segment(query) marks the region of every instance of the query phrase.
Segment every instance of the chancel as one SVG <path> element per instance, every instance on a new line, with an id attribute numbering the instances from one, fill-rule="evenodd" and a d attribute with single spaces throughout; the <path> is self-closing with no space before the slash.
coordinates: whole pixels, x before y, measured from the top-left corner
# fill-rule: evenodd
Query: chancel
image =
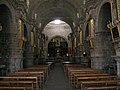
<path id="1" fill-rule="evenodd" d="M 119 90 L 120 88 L 120 34 L 120 0 L 0 0 L 0 90 Z"/>

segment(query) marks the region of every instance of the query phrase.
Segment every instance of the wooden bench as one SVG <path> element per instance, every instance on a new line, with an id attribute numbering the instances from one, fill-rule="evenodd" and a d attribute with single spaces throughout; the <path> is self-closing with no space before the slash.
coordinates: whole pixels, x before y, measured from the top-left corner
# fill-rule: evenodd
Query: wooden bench
<path id="1" fill-rule="evenodd" d="M 79 64 L 65 64 L 64 67 L 64 71 L 66 74 L 67 75 L 68 75 L 68 71 L 73 68 L 75 69 L 76 68 L 80 69 L 81 68 L 88 68 L 85 66 L 83 66 Z"/>
<path id="2" fill-rule="evenodd" d="M 74 74 L 70 81 L 70 85 L 73 85 L 71 84 L 75 85 L 76 79 L 79 77 L 87 77 L 100 76 L 107 76 L 109 74 L 97 73 L 93 74 L 95 73 L 84 73 L 82 74 Z"/>
<path id="3" fill-rule="evenodd" d="M 39 79 L 40 78 L 44 81 L 45 80 L 45 76 L 44 71 L 28 71 L 24 70 L 26 71 L 21 71 L 15 72 L 15 74 L 20 75 L 30 76 L 31 75 L 36 76 L 34 75 L 39 75 Z"/>
<path id="4" fill-rule="evenodd" d="M 70 85 L 71 87 L 72 85 L 73 84 L 76 90 L 78 90 L 80 84 L 80 86 L 81 86 L 80 82 L 81 83 L 83 80 L 84 82 L 88 80 L 88 81 L 95 80 L 93 81 L 102 80 L 109 80 L 110 81 L 117 78 L 117 76 L 114 76 L 108 75 L 104 73 L 100 70 L 98 70 L 94 69 L 79 65 L 73 64 L 74 65 L 69 64 L 71 65 L 68 64 L 65 64 L 64 66 L 64 70 L 69 79 Z M 83 88 L 81 89 L 88 90 L 85 88 L 86 89 Z M 112 89 L 114 87 L 111 86 Z M 110 87 L 108 87 L 109 88 L 110 90 Z M 92 90 L 91 88 L 90 90 Z M 95 90 L 94 88 L 93 90 Z M 105 87 L 104 88 L 105 90 Z"/>
<path id="5" fill-rule="evenodd" d="M 32 81 L 17 81 L 19 80 L 15 81 L 11 80 L 12 81 L 8 80 L 1 80 L 0 83 L 0 89 L 8 89 L 6 88 L 11 89 L 18 89 L 29 90 L 27 89 L 35 90 L 34 87 L 34 82 Z"/>
<path id="6" fill-rule="evenodd" d="M 95 72 L 95 70 L 91 69 L 71 69 L 69 70 L 68 71 L 68 78 L 70 78 L 73 73 L 78 72 Z"/>
<path id="7" fill-rule="evenodd" d="M 3 90 L 27 90 L 27 87 L 23 86 L 13 86 L 15 87 L 11 86 L 8 87 L 4 86 L 0 86 L 0 90 L 2 89 Z"/>
<path id="8" fill-rule="evenodd" d="M 49 70 L 50 69 L 50 65 L 35 65 L 28 68 L 47 68 Z M 25 69 L 27 69 L 26 67 Z"/>
<path id="9" fill-rule="evenodd" d="M 92 74 L 99 73 L 101 72 L 96 70 L 94 70 L 89 68 L 87 69 L 76 69 L 78 70 L 74 69 L 76 70 L 73 69 L 68 72 L 69 73 L 68 76 L 70 84 L 71 84 L 72 80 L 74 80 L 76 73 L 79 77 L 80 74 L 90 74 L 94 73 Z"/>
<path id="10" fill-rule="evenodd" d="M 80 82 L 81 88 L 81 89 L 87 87 L 89 84 L 90 87 L 95 86 L 99 86 L 100 85 L 105 86 L 109 86 L 107 85 L 113 84 L 117 85 L 120 84 L 120 80 L 103 80 L 99 81 L 82 81 Z"/>
<path id="11" fill-rule="evenodd" d="M 0 79 L 5 80 L 11 80 L 15 81 L 13 80 L 20 81 L 18 80 L 30 81 L 34 81 L 35 87 L 36 89 L 34 90 L 42 90 L 41 86 L 40 88 L 39 85 L 40 79 L 36 76 L 28 76 L 14 75 L 11 75 L 7 76 L 0 76 Z"/>
<path id="12" fill-rule="evenodd" d="M 45 66 L 46 67 L 40 66 L 42 67 L 34 67 L 26 68 L 22 70 L 19 71 L 43 71 L 44 72 L 46 77 L 48 77 L 49 72 L 49 68 Z"/>
<path id="13" fill-rule="evenodd" d="M 86 81 L 89 80 L 87 81 L 94 80 L 105 80 L 110 79 L 108 80 L 112 79 L 110 80 L 115 79 L 118 77 L 116 76 L 110 76 L 112 75 L 106 76 L 107 75 L 103 76 L 96 76 L 84 77 L 85 76 L 81 77 L 77 77 L 75 81 L 75 88 L 78 90 L 78 88 L 80 84 L 81 81 Z"/>
<path id="14" fill-rule="evenodd" d="M 108 86 L 104 87 L 88 87 L 80 89 L 78 90 L 120 90 L 120 86 Z"/>
<path id="15" fill-rule="evenodd" d="M 45 78 L 44 73 L 45 72 L 37 71 L 18 71 L 20 72 L 15 72 L 15 74 L 25 76 L 37 76 L 40 80 L 39 84 L 40 82 L 40 86 L 42 89 L 43 85 L 43 84 L 45 80 L 44 76 Z"/>

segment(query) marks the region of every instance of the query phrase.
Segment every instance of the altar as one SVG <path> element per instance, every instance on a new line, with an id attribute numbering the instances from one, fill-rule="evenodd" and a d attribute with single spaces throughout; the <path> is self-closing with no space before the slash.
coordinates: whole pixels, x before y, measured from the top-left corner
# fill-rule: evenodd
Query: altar
<path id="1" fill-rule="evenodd" d="M 58 63 L 60 63 L 62 59 L 62 56 L 61 58 L 60 53 L 57 53 L 56 56 L 55 62 Z"/>

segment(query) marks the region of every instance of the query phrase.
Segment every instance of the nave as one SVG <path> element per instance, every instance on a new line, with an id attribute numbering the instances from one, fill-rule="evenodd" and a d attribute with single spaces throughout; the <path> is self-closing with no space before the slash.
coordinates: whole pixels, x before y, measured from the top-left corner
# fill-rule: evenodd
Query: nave
<path id="1" fill-rule="evenodd" d="M 67 90 L 94 90 L 92 89 L 103 90 L 119 90 L 120 84 L 120 37 L 120 0 L 0 0 L 0 89 L 3 90 L 51 90 L 60 90 L 58 89 Z M 71 63 L 66 63 L 67 60 Z"/>

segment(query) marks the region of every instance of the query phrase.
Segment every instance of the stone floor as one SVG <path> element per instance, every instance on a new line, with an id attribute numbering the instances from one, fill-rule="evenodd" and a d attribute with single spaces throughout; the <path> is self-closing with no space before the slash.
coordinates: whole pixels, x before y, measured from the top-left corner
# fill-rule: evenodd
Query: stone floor
<path id="1" fill-rule="evenodd" d="M 51 71 L 49 76 L 43 88 L 43 90 L 70 90 L 69 84 L 68 80 L 63 71 L 63 68 L 61 64 L 59 63 L 57 63 L 52 71 Z"/>

